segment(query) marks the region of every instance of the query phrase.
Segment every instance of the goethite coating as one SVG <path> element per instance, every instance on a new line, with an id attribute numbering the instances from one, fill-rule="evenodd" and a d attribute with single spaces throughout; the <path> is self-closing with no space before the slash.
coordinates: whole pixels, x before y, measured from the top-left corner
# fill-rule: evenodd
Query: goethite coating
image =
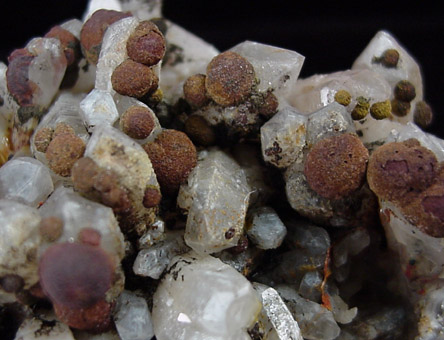
<path id="1" fill-rule="evenodd" d="M 33 38 L 27 45 L 12 52 L 7 65 L 0 63 L 0 331 L 5 330 L 11 339 L 130 340 L 262 340 L 444 339 L 444 258 L 444 141 L 421 130 L 433 121 L 432 108 L 425 102 L 419 65 L 389 32 L 378 32 L 348 70 L 298 79 L 305 58 L 294 51 L 247 40 L 221 53 L 200 38 L 161 16 L 161 0 L 91 0 L 83 20 L 72 19 L 50 29 L 43 38 Z"/>

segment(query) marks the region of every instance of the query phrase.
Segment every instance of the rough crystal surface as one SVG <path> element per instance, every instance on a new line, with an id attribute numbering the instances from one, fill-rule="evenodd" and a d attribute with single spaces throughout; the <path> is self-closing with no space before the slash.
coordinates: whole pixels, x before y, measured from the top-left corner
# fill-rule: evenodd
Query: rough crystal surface
<path id="1" fill-rule="evenodd" d="M 199 253 L 213 253 L 236 245 L 242 232 L 249 200 L 250 190 L 244 172 L 232 158 L 220 150 L 212 150 L 205 155 L 204 159 L 199 161 L 197 165 L 190 174 L 187 183 L 181 186 L 178 199 L 178 206 L 188 211 L 185 236 L 185 243 Z"/>
<path id="2" fill-rule="evenodd" d="M 75 340 L 75 339 L 70 329 L 67 325 L 57 321 L 51 321 L 48 326 L 48 322 L 41 320 L 37 318 L 28 318 L 22 323 L 15 336 L 15 340 Z"/>
<path id="3" fill-rule="evenodd" d="M 155 333 L 158 340 L 186 340 L 190 339 L 201 340 L 207 339 L 222 340 L 249 339 L 246 330 L 255 320 L 261 308 L 261 304 L 256 293 L 249 281 L 231 267 L 210 256 L 201 257 L 191 253 L 174 259 L 167 273 L 154 295 L 152 316 Z"/>
<path id="4" fill-rule="evenodd" d="M 154 336 L 154 332 L 151 320 L 151 317 L 146 300 L 129 291 L 123 291 L 117 300 L 116 309 L 114 316 L 115 325 L 121 340 L 149 340 Z"/>
<path id="5" fill-rule="evenodd" d="M 291 165 L 296 159 L 302 155 L 302 149 L 304 148 L 306 140 L 306 132 L 307 116 L 301 114 L 296 110 L 290 107 L 285 107 L 279 111 L 276 115 L 261 127 L 261 145 L 264 160 L 280 168 L 285 168 Z"/>
<path id="6" fill-rule="evenodd" d="M 257 77 L 259 81 L 258 90 L 264 92 L 271 89 L 275 95 L 279 97 L 285 96 L 292 85 L 296 83 L 305 58 L 297 52 L 260 43 L 249 41 L 245 41 L 231 48 L 230 50 L 239 54 L 248 60 L 253 66 Z"/>
<path id="7" fill-rule="evenodd" d="M 279 247 L 282 243 L 287 233 L 287 229 L 273 208 L 269 207 L 261 207 L 251 211 L 251 227 L 247 230 L 247 234 L 251 241 L 260 249 L 274 249 Z"/>
<path id="8" fill-rule="evenodd" d="M 116 105 L 110 93 L 103 90 L 95 89 L 88 94 L 88 95 L 80 104 L 81 112 L 88 127 L 90 129 L 95 126 L 99 126 L 105 124 L 111 125 L 118 119 L 119 115 Z"/>
<path id="9" fill-rule="evenodd" d="M 37 160 L 30 157 L 19 157 L 14 159 L 13 159 L 0 168 L 0 198 L 15 200 L 33 207 L 38 207 L 52 192 L 54 188 L 50 173 L 47 167 Z"/>
<path id="10" fill-rule="evenodd" d="M 162 4 L 162 0 L 119 0 L 122 6 L 122 11 L 125 12 L 129 11 L 136 17 L 141 20 L 149 20 L 155 18 L 160 18 L 162 15 L 161 10 Z"/>

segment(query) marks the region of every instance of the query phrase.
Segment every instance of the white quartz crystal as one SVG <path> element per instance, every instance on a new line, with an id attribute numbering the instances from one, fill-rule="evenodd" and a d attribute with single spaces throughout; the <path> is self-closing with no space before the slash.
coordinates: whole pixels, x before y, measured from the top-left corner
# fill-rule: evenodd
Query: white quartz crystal
<path id="1" fill-rule="evenodd" d="M 0 105 L 0 119 L 4 119 L 7 122 L 12 119 L 13 115 L 17 111 L 19 107 L 8 91 L 7 86 L 6 76 L 7 66 L 2 62 L 0 62 L 0 97 L 3 101 L 3 105 Z"/>
<path id="2" fill-rule="evenodd" d="M 289 340 L 303 340 L 302 334 L 298 324 L 294 319 L 290 311 L 276 290 L 270 287 L 268 287 L 262 284 L 254 283 L 254 287 L 259 294 L 263 307 L 261 314 L 265 314 L 260 319 L 269 319 L 264 321 L 271 324 L 271 327 L 264 327 L 266 331 L 270 330 L 264 339 Z"/>
<path id="3" fill-rule="evenodd" d="M 0 198 L 5 199 L 12 199 L 30 206 L 37 207 L 45 201 L 47 197 L 51 194 L 54 188 L 49 169 L 36 159 L 29 157 L 19 157 L 11 160 L 0 168 Z"/>
<path id="4" fill-rule="evenodd" d="M 83 24 L 79 19 L 71 19 L 61 24 L 61 25 L 59 26 L 68 31 L 72 34 L 78 39 L 80 40 L 80 35 Z"/>
<path id="5" fill-rule="evenodd" d="M 129 291 L 123 291 L 117 300 L 116 307 L 114 314 L 114 321 L 121 340 L 149 340 L 154 336 L 153 325 L 152 327 L 151 317 L 146 300 Z"/>
<path id="6" fill-rule="evenodd" d="M 130 12 L 136 17 L 141 20 L 149 20 L 155 18 L 160 18 L 162 15 L 161 10 L 162 12 L 162 0 L 119 0 L 121 4 L 123 12 Z"/>
<path id="7" fill-rule="evenodd" d="M 280 168 L 285 168 L 292 164 L 296 159 L 302 155 L 302 151 L 305 145 L 306 139 L 306 132 L 307 116 L 301 114 L 296 110 L 290 107 L 285 107 L 279 111 L 276 115 L 261 127 L 261 146 L 264 160 Z"/>
<path id="8" fill-rule="evenodd" d="M 15 336 L 15 340 L 75 340 L 75 339 L 70 329 L 67 325 L 62 323 L 58 321 L 51 321 L 48 325 L 48 322 L 41 320 L 37 318 L 28 318 L 21 324 Z"/>
<path id="9" fill-rule="evenodd" d="M 50 217 L 58 217 L 63 223 L 63 230 L 61 235 L 57 242 L 72 242 L 78 240 L 78 235 L 81 230 L 85 228 L 91 228 L 99 232 L 101 237 L 100 242 L 100 247 L 115 257 L 116 261 L 120 262 L 124 255 L 124 240 L 116 219 L 111 209 L 100 204 L 86 199 L 82 197 L 69 188 L 59 187 L 39 210 L 43 218 Z M 38 250 L 42 253 L 46 249 L 48 245 L 44 245 Z"/>
<path id="10" fill-rule="evenodd" d="M 36 209 L 14 201 L 0 199 L 0 277 L 10 274 L 16 274 L 23 278 L 25 285 L 27 289 L 38 281 L 37 266 L 38 268 L 37 253 L 40 244 L 40 236 L 38 228 L 41 218 L 39 213 Z"/>
<path id="11" fill-rule="evenodd" d="M 273 208 L 269 207 L 261 207 L 252 211 L 250 215 L 251 221 L 251 225 L 247 230 L 247 234 L 251 241 L 260 249 L 274 249 L 279 247 L 282 243 L 287 233 L 287 229 Z"/>
<path id="12" fill-rule="evenodd" d="M 34 38 L 26 45 L 26 49 L 35 56 L 30 65 L 28 71 L 28 79 L 38 87 L 33 93 L 32 105 L 40 109 L 48 108 L 51 103 L 58 90 L 65 73 L 67 62 L 59 40 L 54 38 Z"/>
<path id="13" fill-rule="evenodd" d="M 356 228 L 347 234 L 347 235 L 334 245 L 333 250 L 333 257 L 335 266 L 339 267 L 347 263 L 350 256 L 354 256 L 358 254 L 370 245 L 370 236 L 367 230 L 363 228 Z"/>
<path id="14" fill-rule="evenodd" d="M 414 109 L 417 102 L 423 99 L 423 86 L 421 72 L 419 66 L 412 56 L 408 53 L 404 47 L 400 45 L 394 37 L 385 31 L 379 31 L 370 42 L 353 64 L 352 69 L 369 69 L 382 75 L 393 89 L 398 82 L 402 80 L 407 80 L 414 85 L 416 92 L 416 96 L 411 103 L 411 109 L 409 114 L 401 119 L 399 120 L 405 122 L 412 120 Z M 399 54 L 399 59 L 397 67 L 388 68 L 377 62 L 375 62 L 375 58 L 379 58 L 387 49 L 395 49 Z"/>
<path id="15" fill-rule="evenodd" d="M 161 72 L 161 78 L 160 87 L 163 92 L 165 101 L 172 104 L 183 95 L 183 84 L 189 76 L 199 73 L 205 74 L 207 65 L 219 52 L 214 46 L 206 42 L 192 33 L 177 25 L 168 20 L 164 20 L 167 27 L 165 37 L 167 44 L 166 54 L 163 60 Z"/>
<path id="16" fill-rule="evenodd" d="M 88 129 L 105 124 L 111 125 L 119 118 L 119 113 L 114 102 L 113 98 L 109 92 L 103 90 L 95 89 L 88 94 L 88 95 L 80 104 L 80 108 Z"/>
<path id="17" fill-rule="evenodd" d="M 287 95 L 291 87 L 296 83 L 305 58 L 297 52 L 265 44 L 249 41 L 245 41 L 231 48 L 230 50 L 239 54 L 245 58 L 253 65 L 257 79 L 259 79 L 258 90 L 264 92 L 271 89 L 275 95 L 279 98 Z"/>
<path id="18" fill-rule="evenodd" d="M 420 318 L 418 325 L 418 334 L 415 340 L 427 340 L 444 339 L 444 289 L 443 287 L 428 291 L 421 297 L 417 304 L 416 308 Z"/>
<path id="19" fill-rule="evenodd" d="M 205 158 L 199 161 L 197 165 L 190 174 L 187 182 L 181 186 L 178 198 L 178 206 L 188 211 L 185 235 L 185 243 L 198 253 L 213 253 L 236 245 L 243 230 L 249 200 L 250 190 L 244 172 L 236 162 L 224 152 L 214 149 L 206 154 Z"/>
<path id="20" fill-rule="evenodd" d="M 155 279 L 159 279 L 161 275 L 168 266 L 172 258 L 190 250 L 184 243 L 182 233 L 169 233 L 166 237 L 166 239 L 157 243 L 149 248 L 140 250 L 133 265 L 133 270 L 136 275 L 145 276 Z"/>
<path id="21" fill-rule="evenodd" d="M 201 257 L 192 253 L 174 258 L 166 275 L 154 295 L 152 317 L 156 338 L 160 340 L 190 340 L 232 340 L 249 339 L 246 330 L 255 320 L 261 309 L 261 304 L 250 282 L 233 268 L 210 256 Z"/>
<path id="22" fill-rule="evenodd" d="M 98 90 L 103 90 L 109 92 L 114 96 L 115 92 L 112 87 L 111 78 L 115 68 L 128 58 L 126 47 L 126 42 L 131 34 L 140 22 L 135 17 L 128 17 L 117 21 L 108 27 L 103 37 L 100 53 L 97 65 L 95 88 Z"/>

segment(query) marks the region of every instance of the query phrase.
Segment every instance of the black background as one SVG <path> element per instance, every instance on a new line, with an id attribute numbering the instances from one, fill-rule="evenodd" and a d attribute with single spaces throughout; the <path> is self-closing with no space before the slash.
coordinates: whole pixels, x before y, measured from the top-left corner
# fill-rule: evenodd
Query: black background
<path id="1" fill-rule="evenodd" d="M 279 1 L 240 1 L 164 0 L 164 16 L 179 24 L 213 44 L 220 50 L 224 50 L 244 40 L 253 40 L 295 50 L 306 57 L 300 77 L 306 77 L 316 73 L 325 73 L 347 69 L 378 30 L 385 29 L 392 33 L 420 63 L 425 83 L 425 98 L 433 107 L 436 118 L 429 131 L 444 137 L 444 117 L 440 117 L 444 95 L 441 87 L 444 74 L 444 57 L 443 53 L 444 33 L 444 12 L 438 8 L 439 1 L 433 6 L 424 1 L 406 2 L 395 2 L 381 1 L 365 2 Z M 43 35 L 53 25 L 74 17 L 81 18 L 87 3 L 87 0 L 52 0 L 32 1 L 16 0 L 2 5 L 0 11 L 0 60 L 6 62 L 7 55 L 15 48 L 23 47 L 30 38 Z"/>

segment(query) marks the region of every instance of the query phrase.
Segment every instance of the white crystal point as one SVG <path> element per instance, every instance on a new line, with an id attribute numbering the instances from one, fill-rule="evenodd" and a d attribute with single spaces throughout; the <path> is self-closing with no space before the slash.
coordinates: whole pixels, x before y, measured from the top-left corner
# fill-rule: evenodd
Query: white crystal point
<path id="1" fill-rule="evenodd" d="M 0 198 L 16 200 L 17 201 L 36 208 L 47 199 L 54 189 L 53 184 L 49 170 L 39 161 L 30 157 L 19 157 L 11 160 L 0 168 Z"/>
<path id="2" fill-rule="evenodd" d="M 15 101 L 9 92 L 7 88 L 7 84 L 6 77 L 7 66 L 2 62 L 0 62 L 0 97 L 3 101 L 3 105 L 0 106 L 0 120 L 5 120 L 5 123 L 11 120 L 14 114 L 19 108 L 18 104 Z"/>
<path id="3" fill-rule="evenodd" d="M 152 317 L 155 333 L 158 340 L 186 340 L 190 339 L 205 340 L 247 339 L 246 330 L 255 320 L 261 309 L 261 304 L 250 282 L 233 268 L 210 256 L 201 257 L 192 253 L 174 258 L 166 275 L 154 295 Z"/>
<path id="4" fill-rule="evenodd" d="M 109 10 L 122 11 L 122 5 L 120 1 L 118 0 L 90 0 L 88 4 L 87 8 L 83 16 L 83 20 L 84 22 L 88 20 L 91 15 L 98 10 L 103 9 Z"/>
<path id="5" fill-rule="evenodd" d="M 26 45 L 26 49 L 35 56 L 29 67 L 28 74 L 29 81 L 33 82 L 37 87 L 33 95 L 32 104 L 33 105 L 39 108 L 47 108 L 51 103 L 58 90 L 65 73 L 67 62 L 60 43 L 59 39 L 51 38 L 34 38 Z"/>
<path id="6" fill-rule="evenodd" d="M 129 291 L 123 291 L 117 300 L 116 309 L 114 316 L 114 321 L 121 340 L 149 340 L 154 336 L 153 325 L 152 327 L 151 317 L 146 300 Z"/>
<path id="7" fill-rule="evenodd" d="M 234 160 L 224 152 L 214 149 L 206 154 L 205 158 L 201 160 L 189 175 L 187 183 L 183 184 L 179 190 L 178 205 L 183 209 L 188 210 L 188 214 L 185 235 L 185 241 L 187 245 L 200 254 L 217 252 L 232 247 L 236 245 L 243 230 L 249 200 L 250 190 L 244 172 Z"/>
<path id="8" fill-rule="evenodd" d="M 17 202 L 3 199 L 0 202 L 0 277 L 10 274 L 16 274 L 23 278 L 26 290 L 38 281 L 38 263 L 36 254 L 40 245 L 40 235 L 38 231 L 38 227 L 41 219 L 39 212 L 35 209 Z"/>
<path id="9" fill-rule="evenodd" d="M 266 339 L 287 340 L 303 340 L 302 334 L 298 324 L 294 319 L 291 313 L 283 300 L 275 289 L 258 283 L 254 283 L 253 286 L 260 297 L 263 307 L 259 319 L 265 324 L 264 327 L 268 334 L 266 334 Z M 271 327 L 267 327 L 267 324 L 271 324 Z"/>
<path id="10" fill-rule="evenodd" d="M 57 242 L 72 242 L 78 239 L 78 235 L 81 230 L 85 228 L 91 228 L 97 231 L 101 235 L 100 246 L 111 255 L 113 255 L 118 262 L 123 258 L 125 252 L 123 235 L 111 208 L 106 207 L 98 203 L 86 199 L 80 196 L 70 188 L 58 187 L 51 196 L 39 210 L 43 218 L 50 217 L 58 217 L 63 223 L 63 230 L 61 235 Z M 48 245 L 41 247 L 40 252 L 41 254 Z"/>
<path id="11" fill-rule="evenodd" d="M 103 90 L 95 89 L 88 94 L 88 95 L 80 104 L 80 108 L 85 122 L 89 129 L 106 124 L 111 126 L 119 118 L 119 114 L 112 96 L 109 92 Z"/>
<path id="12" fill-rule="evenodd" d="M 379 31 L 372 39 L 370 42 L 353 64 L 352 69 L 369 69 L 380 74 L 385 78 L 393 89 L 400 80 L 407 80 L 413 84 L 416 90 L 416 97 L 411 103 L 411 109 L 408 115 L 399 120 L 403 122 L 411 121 L 413 116 L 414 109 L 417 102 L 423 99 L 423 83 L 420 68 L 416 61 L 394 37 L 385 31 Z M 395 49 L 399 54 L 399 59 L 397 67 L 388 68 L 377 62 L 375 62 L 375 58 L 379 58 L 388 49 Z"/>
<path id="13" fill-rule="evenodd" d="M 230 50 L 239 54 L 248 60 L 253 66 L 257 77 L 259 81 L 258 90 L 264 92 L 268 90 L 272 90 L 274 94 L 278 97 L 286 96 L 291 88 L 296 82 L 303 64 L 305 57 L 294 51 L 256 42 L 249 41 L 245 41 L 233 47 Z"/>
<path id="14" fill-rule="evenodd" d="M 100 53 L 97 65 L 95 88 L 109 92 L 113 95 L 115 94 L 111 81 L 111 77 L 116 67 L 120 65 L 125 60 L 128 58 L 126 47 L 126 42 L 131 34 L 139 24 L 139 21 L 133 17 L 126 17 L 114 23 L 107 28 L 103 37 Z"/>
<path id="15" fill-rule="evenodd" d="M 158 18 L 162 17 L 162 4 L 163 0 L 119 0 L 121 4 L 123 12 L 130 12 L 136 17 L 141 20 L 149 20 L 154 18 Z"/>
<path id="16" fill-rule="evenodd" d="M 27 318 L 20 326 L 15 336 L 14 340 L 76 340 L 73 335 L 69 327 L 65 324 L 61 322 L 54 320 L 49 326 L 43 321 L 39 319 L 34 317 L 35 318 Z"/>
<path id="17" fill-rule="evenodd" d="M 282 243 L 287 233 L 287 229 L 273 208 L 269 207 L 260 207 L 252 211 L 250 216 L 251 220 L 251 225 L 247 232 L 249 239 L 260 249 L 274 249 L 279 247 Z"/>
<path id="18" fill-rule="evenodd" d="M 280 168 L 285 168 L 291 165 L 296 159 L 302 155 L 302 151 L 305 145 L 306 139 L 306 132 L 307 116 L 301 114 L 296 110 L 291 107 L 286 107 L 278 111 L 276 115 L 261 127 L 261 147 L 264 160 Z"/>
<path id="19" fill-rule="evenodd" d="M 162 62 L 161 77 L 160 87 L 163 92 L 165 102 L 173 104 L 183 95 L 183 84 L 189 76 L 199 73 L 205 74 L 207 65 L 219 52 L 214 46 L 208 43 L 197 36 L 174 23 L 165 19 L 164 21 L 167 27 L 165 38 L 167 42 L 167 49 L 166 54 Z"/>
<path id="20" fill-rule="evenodd" d="M 308 147 L 310 148 L 316 144 L 320 140 L 334 136 L 340 135 L 346 133 L 355 133 L 355 127 L 350 115 L 343 106 L 335 102 L 334 102 L 313 113 L 308 117 L 307 126 L 307 134 L 306 139 Z"/>

